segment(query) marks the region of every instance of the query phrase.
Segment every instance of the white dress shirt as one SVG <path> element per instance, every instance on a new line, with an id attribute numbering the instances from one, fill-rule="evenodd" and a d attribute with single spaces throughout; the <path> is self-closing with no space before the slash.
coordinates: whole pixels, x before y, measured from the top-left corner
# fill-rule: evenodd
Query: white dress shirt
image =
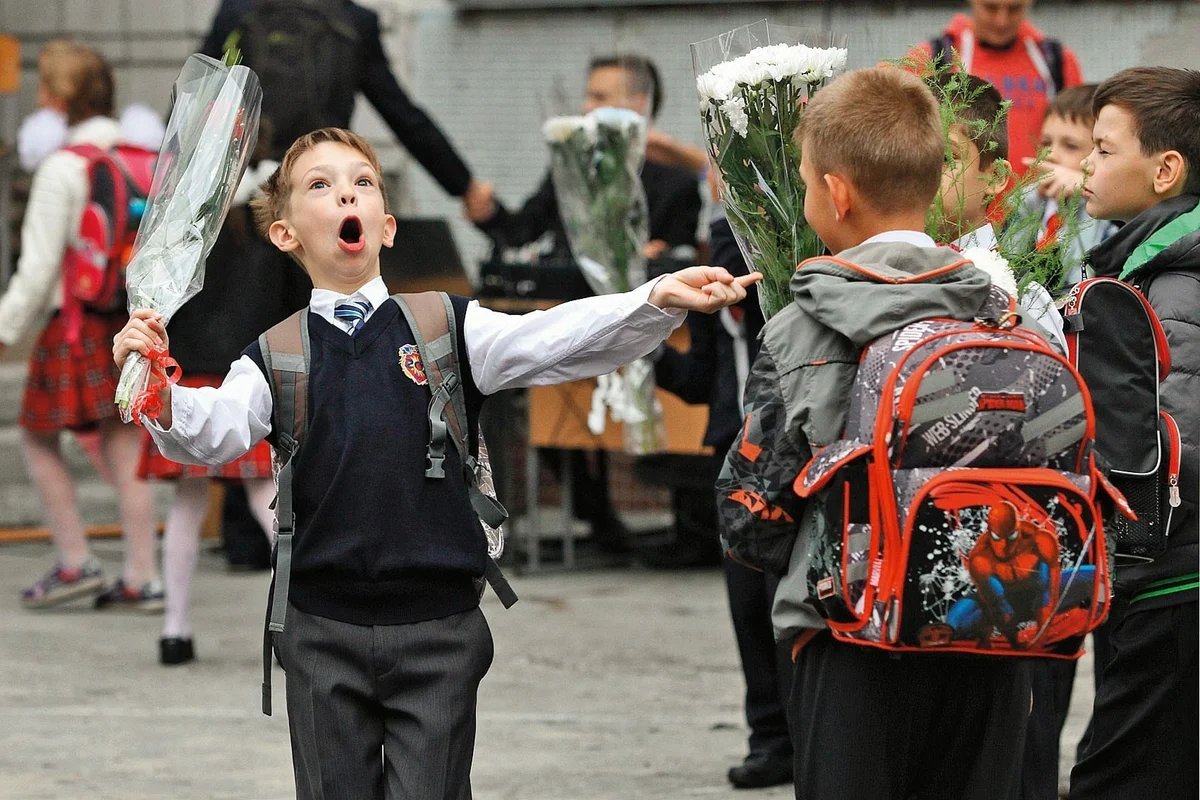
<path id="1" fill-rule="evenodd" d="M 478 389 L 486 395 L 506 389 L 559 383 L 604 374 L 649 353 L 686 319 L 686 311 L 660 309 L 647 301 L 655 280 L 629 292 L 586 298 L 522 315 L 511 315 L 489 310 L 472 301 L 465 312 L 463 327 L 471 374 Z M 154 420 L 143 420 L 163 456 L 180 463 L 221 464 L 237 458 L 270 433 L 272 404 L 270 386 L 255 362 L 246 355 L 233 363 L 221 386 L 200 388 L 172 387 L 172 428 L 164 430 Z M 344 301 L 365 299 L 371 303 L 368 320 L 390 297 L 382 278 L 375 278 L 348 297 L 327 290 L 313 289 L 309 309 L 349 335 L 346 324 L 333 316 L 334 307 Z"/>

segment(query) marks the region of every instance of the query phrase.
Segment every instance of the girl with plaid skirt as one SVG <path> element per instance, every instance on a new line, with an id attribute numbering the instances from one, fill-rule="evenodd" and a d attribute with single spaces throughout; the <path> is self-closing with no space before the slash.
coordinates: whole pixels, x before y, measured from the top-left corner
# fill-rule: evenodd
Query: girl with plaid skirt
<path id="1" fill-rule="evenodd" d="M 231 363 L 239 359 L 242 350 L 263 331 L 307 304 L 312 285 L 305 274 L 254 231 L 247 202 L 258 185 L 274 170 L 275 162 L 261 161 L 247 170 L 223 228 L 207 260 L 204 287 L 175 314 L 170 322 L 171 354 L 183 369 L 180 385 L 194 387 L 219 386 Z M 144 439 L 139 475 L 145 479 L 175 481 L 175 496 L 166 522 L 163 545 L 163 569 L 165 584 L 165 613 L 158 655 L 161 665 L 186 664 L 195 658 L 190 612 L 192 580 L 197 566 L 201 528 L 208 507 L 210 480 L 243 482 L 251 513 L 269 540 L 272 536 L 274 513 L 270 507 L 275 494 L 270 447 L 264 440 L 236 460 L 217 467 L 176 464 L 161 456 L 147 433 Z"/>
<path id="2" fill-rule="evenodd" d="M 0 354 L 23 337 L 50 311 L 51 317 L 33 347 L 19 421 L 22 449 L 30 475 L 40 494 L 48 518 L 57 557 L 54 567 L 20 595 L 24 606 L 38 609 L 74 599 L 94 597 L 97 607 L 124 607 L 155 612 L 163 607 L 155 560 L 155 514 L 150 486 L 135 477 L 140 443 L 138 430 L 120 424 L 113 401 L 117 374 L 111 359 L 112 338 L 128 318 L 124 312 L 103 313 L 85 308 L 77 342 L 69 342 L 68 327 L 59 310 L 62 301 L 61 266 L 65 250 L 77 231 L 89 191 L 86 159 L 65 149 L 47 157 L 35 172 L 22 230 L 21 253 L 16 272 L 0 301 Z M 74 42 L 57 41 L 46 44 L 39 58 L 39 104 L 61 110 L 67 117 L 69 145 L 88 144 L 109 150 L 120 140 L 120 125 L 111 118 L 113 86 L 111 68 L 96 51 Z M 98 561 L 91 554 L 75 497 L 74 482 L 58 445 L 63 430 L 97 430 L 107 478 L 118 493 L 126 556 L 122 576 L 108 586 Z"/>

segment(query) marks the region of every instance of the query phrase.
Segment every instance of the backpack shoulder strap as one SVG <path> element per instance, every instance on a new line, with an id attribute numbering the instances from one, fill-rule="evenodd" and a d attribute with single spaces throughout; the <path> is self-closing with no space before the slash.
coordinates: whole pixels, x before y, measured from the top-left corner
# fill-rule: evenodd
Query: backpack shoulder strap
<path id="1" fill-rule="evenodd" d="M 1048 69 L 1056 92 L 1062 92 L 1065 83 L 1063 49 L 1063 45 L 1058 39 L 1047 37 L 1038 44 Z"/>
<path id="2" fill-rule="evenodd" d="M 461 381 L 454 309 L 448 295 L 442 292 L 425 292 L 413 294 L 397 294 L 392 297 L 403 313 L 414 336 L 431 393 L 433 397 L 429 407 L 430 438 L 427 453 L 426 477 L 443 478 L 446 437 L 451 438 L 469 472 L 474 473 L 474 460 L 468 442 L 469 427 Z"/>
<path id="3" fill-rule="evenodd" d="M 263 713 L 269 716 L 271 712 L 271 675 L 272 633 L 283 632 L 290 582 L 290 564 L 295 523 L 292 488 L 294 460 L 304 438 L 307 419 L 308 381 L 310 350 L 307 316 L 308 312 L 306 307 L 277 324 L 258 338 L 272 398 L 272 428 L 282 464 L 277 475 L 275 569 L 268 600 L 264 633 L 263 674 Z"/>
<path id="4" fill-rule="evenodd" d="M 428 410 L 430 438 L 427 448 L 426 477 L 437 479 L 445 477 L 443 466 L 447 436 L 451 440 L 462 462 L 472 509 L 489 527 L 498 528 L 509 516 L 500 502 L 480 489 L 477 462 L 468 442 L 469 426 L 461 377 L 461 361 L 458 349 L 456 316 L 450 297 L 444 291 L 392 295 L 392 299 L 399 306 L 413 334 L 432 396 Z M 485 577 L 505 607 L 511 607 L 518 599 L 494 559 L 489 558 L 485 570 Z"/>
<path id="5" fill-rule="evenodd" d="M 932 63 L 935 68 L 941 68 L 949 66 L 952 62 L 952 50 L 953 44 L 949 35 L 944 34 L 933 39 L 929 40 L 930 56 Z"/>

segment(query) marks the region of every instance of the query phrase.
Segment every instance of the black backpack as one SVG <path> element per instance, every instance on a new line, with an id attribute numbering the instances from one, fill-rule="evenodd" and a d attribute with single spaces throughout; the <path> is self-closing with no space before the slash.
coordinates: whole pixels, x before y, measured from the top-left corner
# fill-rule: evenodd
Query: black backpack
<path id="1" fill-rule="evenodd" d="M 270 153 L 277 155 L 297 138 L 311 131 L 333 124 L 339 118 L 339 100 L 356 91 L 360 48 L 357 33 L 340 0 L 260 0 L 242 19 L 225 44 L 225 50 L 239 49 L 243 62 L 259 75 L 263 93 L 261 114 L 270 136 Z"/>
<path id="2" fill-rule="evenodd" d="M 1038 42 L 1038 48 L 1047 66 L 1054 85 L 1055 92 L 1061 92 L 1064 88 L 1063 46 L 1059 40 L 1047 37 Z M 954 43 L 949 35 L 944 35 L 930 40 L 931 56 L 934 66 L 941 67 L 950 64 L 952 57 L 951 52 L 954 47 Z"/>
<path id="3" fill-rule="evenodd" d="M 1171 371 L 1168 341 L 1156 312 L 1136 286 L 1109 277 L 1088 279 L 1070 289 L 1063 310 L 1070 360 L 1083 377 L 1091 393 L 1096 411 L 1096 448 L 1113 483 L 1124 494 L 1137 517 L 1134 521 L 1115 513 L 1105 524 L 1117 555 L 1125 560 L 1151 560 L 1166 548 L 1174 511 L 1180 504 L 1179 478 L 1181 463 L 1180 434 L 1175 420 L 1160 406 L 1160 384 Z"/>

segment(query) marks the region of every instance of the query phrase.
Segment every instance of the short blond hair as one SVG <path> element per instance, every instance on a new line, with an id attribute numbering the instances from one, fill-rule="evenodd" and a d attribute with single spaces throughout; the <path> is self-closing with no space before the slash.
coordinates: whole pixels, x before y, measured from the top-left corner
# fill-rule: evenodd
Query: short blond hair
<path id="1" fill-rule="evenodd" d="M 379 178 L 379 189 L 387 212 L 387 196 L 382 177 L 382 171 L 377 155 L 369 142 L 354 132 L 340 128 L 329 127 L 313 131 L 296 139 L 284 154 L 281 164 L 260 188 L 260 194 L 250 202 L 256 227 L 264 238 L 268 238 L 271 224 L 286 217 L 288 200 L 292 190 L 291 172 L 300 156 L 322 143 L 329 142 L 342 144 L 360 152 Z"/>
<path id="2" fill-rule="evenodd" d="M 846 177 L 874 209 L 887 214 L 927 208 L 935 198 L 940 185 L 944 154 L 944 143 L 937 101 L 922 79 L 891 65 L 850 71 L 816 93 L 805 110 L 797 134 L 803 157 L 817 174 L 836 173 Z"/>
<path id="3" fill-rule="evenodd" d="M 39 81 L 50 96 L 64 103 L 68 124 L 73 125 L 95 116 L 111 116 L 113 109 L 114 79 L 111 67 L 97 50 L 73 40 L 58 39 L 47 42 L 39 51 L 37 63 Z"/>

